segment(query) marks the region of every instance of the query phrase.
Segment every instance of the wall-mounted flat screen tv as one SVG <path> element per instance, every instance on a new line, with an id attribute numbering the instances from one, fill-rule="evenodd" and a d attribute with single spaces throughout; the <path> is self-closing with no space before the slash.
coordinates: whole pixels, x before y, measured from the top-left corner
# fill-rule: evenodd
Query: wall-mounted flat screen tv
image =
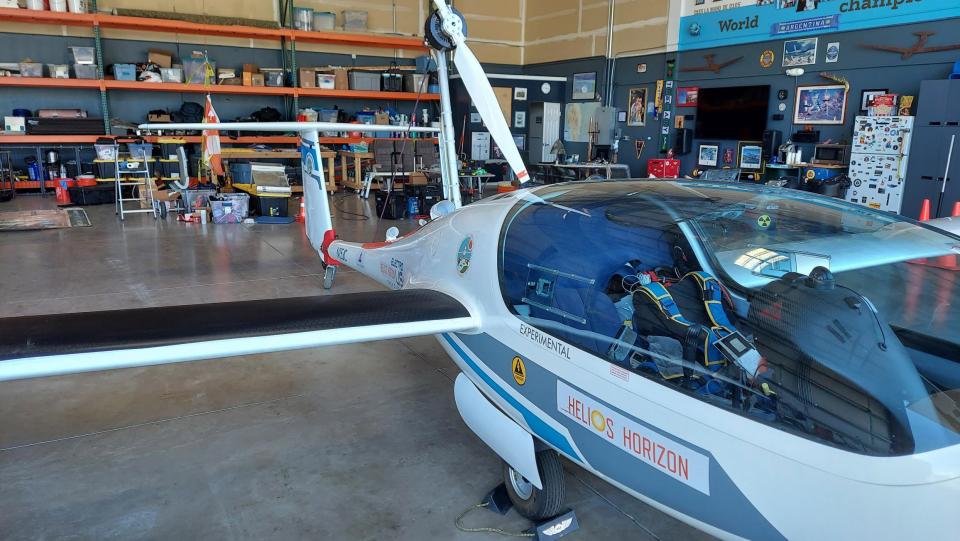
<path id="1" fill-rule="evenodd" d="M 769 85 L 753 86 L 710 88 L 700 87 L 698 95 L 695 135 L 699 139 L 760 140 L 767 124 L 770 89 Z"/>

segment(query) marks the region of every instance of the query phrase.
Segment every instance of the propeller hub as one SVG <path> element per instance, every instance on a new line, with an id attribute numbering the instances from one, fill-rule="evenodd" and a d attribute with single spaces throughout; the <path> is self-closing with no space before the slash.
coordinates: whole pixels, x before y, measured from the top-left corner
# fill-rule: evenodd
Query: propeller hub
<path id="1" fill-rule="evenodd" d="M 461 12 L 452 7 L 448 7 L 451 15 L 445 19 L 437 10 L 433 11 L 426 21 L 425 26 L 425 38 L 429 46 L 437 50 L 445 51 L 455 49 L 458 43 L 467 36 L 467 27 L 465 19 Z"/>

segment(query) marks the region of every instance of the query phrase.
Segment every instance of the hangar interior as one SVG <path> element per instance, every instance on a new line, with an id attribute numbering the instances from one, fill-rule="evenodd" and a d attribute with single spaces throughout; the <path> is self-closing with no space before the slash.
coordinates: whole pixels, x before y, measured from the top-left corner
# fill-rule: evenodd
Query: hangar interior
<path id="1" fill-rule="evenodd" d="M 960 270 L 960 9 L 949 0 L 0 0 L 0 406 L 0 531 L 4 539 L 484 539 L 507 533 L 543 539 L 617 536 L 642 539 L 789 538 L 797 527 L 736 483 L 737 470 L 718 452 L 615 404 L 628 392 L 654 402 L 659 391 L 684 395 L 663 411 L 713 406 L 736 418 L 715 426 L 719 432 L 744 420 L 776 427 L 770 443 L 800 452 L 812 441 L 859 458 L 953 452 L 960 423 L 956 417 Z M 829 328 L 829 335 L 865 332 L 837 347 L 865 366 L 889 357 L 912 386 L 839 367 L 790 369 L 767 348 L 790 333 L 756 324 L 759 286 L 728 270 L 724 253 L 757 276 L 775 267 L 786 299 L 798 288 L 849 288 L 846 296 L 803 297 L 802 306 L 848 306 L 862 318 Z M 329 347 L 290 346 L 284 301 L 373 293 L 423 288 L 447 294 L 477 325 L 468 333 L 429 316 L 433 303 L 386 304 L 387 296 L 328 298 L 323 320 L 290 323 Z M 501 482 L 515 509 L 503 515 L 474 508 Z M 649 430 L 652 455 L 615 436 L 621 422 Z M 233 340 L 264 338 L 243 325 L 252 317 L 277 337 L 268 345 L 235 350 Z M 925 479 L 955 497 L 959 475 L 946 468 Z M 677 335 L 650 357 L 632 353 L 657 333 Z M 653 281 L 649 327 L 641 330 L 639 293 Z M 180 359 L 138 361 L 141 351 L 176 346 Z M 561 374 L 587 354 L 600 363 L 574 379 Z M 506 455 L 526 445 L 536 452 L 531 472 Z M 616 188 L 631 178 L 671 184 L 635 192 Z M 675 332 L 675 309 L 707 319 Z M 468 384 L 484 406 L 472 418 L 461 391 Z M 262 128 L 201 130 L 200 123 L 258 123 Z M 359 314 L 363 301 L 388 313 L 380 324 Z M 502 326 L 513 334 L 493 347 L 477 342 Z M 679 479 L 703 457 L 709 480 Z M 765 369 L 772 384 L 796 391 L 799 405 L 760 382 Z M 511 340 L 539 347 L 540 360 L 510 345 Z M 465 42 L 457 46 L 450 21 L 463 22 Z M 578 434 L 592 425 L 612 446 Z M 685 365 L 663 366 L 674 346 Z M 481 349 L 499 360 L 477 368 Z M 657 389 L 637 395 L 633 386 L 653 381 Z M 349 328 L 377 326 L 360 340 Z M 726 336 L 748 343 L 739 354 Z M 693 287 L 693 308 L 679 293 Z M 589 390 L 601 379 L 608 396 Z"/>

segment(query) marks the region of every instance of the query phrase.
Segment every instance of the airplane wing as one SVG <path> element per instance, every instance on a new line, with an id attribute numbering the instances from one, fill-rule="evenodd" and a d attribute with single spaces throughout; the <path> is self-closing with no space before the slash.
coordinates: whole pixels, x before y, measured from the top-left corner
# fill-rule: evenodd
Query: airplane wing
<path id="1" fill-rule="evenodd" d="M 718 70 L 722 69 L 742 60 L 743 56 L 739 57 L 737 57 L 725 62 L 716 65 L 716 69 Z"/>
<path id="2" fill-rule="evenodd" d="M 901 54 L 907 54 L 912 52 L 910 48 L 906 48 L 891 46 L 880 45 L 866 44 L 862 44 L 861 47 L 876 50 Z"/>
<path id="3" fill-rule="evenodd" d="M 935 46 L 924 47 L 918 52 L 927 53 L 936 52 L 951 51 L 960 49 L 960 44 L 951 44 L 953 45 Z"/>
<path id="4" fill-rule="evenodd" d="M 477 329 L 478 323 L 460 302 L 443 293 L 427 290 L 404 290 L 307 297 L 261 300 L 23 317 L 0 318 L 0 381 L 122 368 L 136 367 L 289 350 Z"/>

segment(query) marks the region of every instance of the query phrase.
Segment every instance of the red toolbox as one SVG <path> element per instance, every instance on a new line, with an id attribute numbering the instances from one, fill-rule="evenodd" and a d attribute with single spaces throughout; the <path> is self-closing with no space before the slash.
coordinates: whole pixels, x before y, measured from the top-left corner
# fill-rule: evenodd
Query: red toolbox
<path id="1" fill-rule="evenodd" d="M 648 159 L 648 175 L 657 178 L 679 178 L 680 168 L 680 160 L 676 159 Z"/>

